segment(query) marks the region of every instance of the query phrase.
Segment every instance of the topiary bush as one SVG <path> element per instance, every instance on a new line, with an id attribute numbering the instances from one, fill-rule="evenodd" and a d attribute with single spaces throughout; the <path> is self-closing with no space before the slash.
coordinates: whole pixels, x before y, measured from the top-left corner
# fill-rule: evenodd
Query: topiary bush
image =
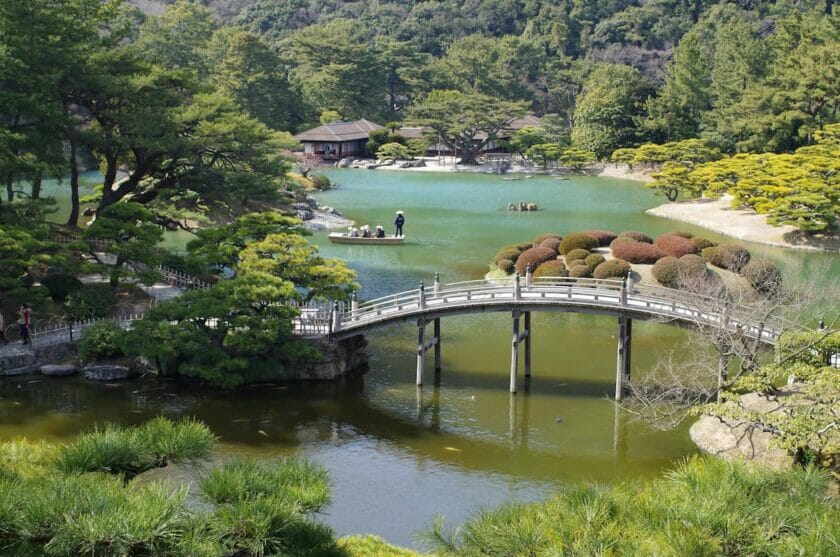
<path id="1" fill-rule="evenodd" d="M 590 251 L 583 249 L 575 249 L 567 252 L 564 256 L 566 261 L 579 260 L 577 259 L 583 260 L 590 255 Z"/>
<path id="2" fill-rule="evenodd" d="M 518 249 L 510 247 L 505 247 L 500 250 L 494 257 L 494 262 L 498 265 L 499 261 L 504 259 L 509 260 L 515 262 L 518 258 L 521 252 Z"/>
<path id="3" fill-rule="evenodd" d="M 681 279 L 681 268 L 679 260 L 672 256 L 667 256 L 658 260 L 653 266 L 651 271 L 654 278 L 662 285 L 671 288 L 676 288 L 680 285 Z"/>
<path id="4" fill-rule="evenodd" d="M 533 243 L 534 246 L 538 246 L 544 241 L 548 239 L 554 239 L 558 240 L 558 241 L 562 239 L 562 235 L 554 233 L 548 233 L 542 234 L 534 238 Z"/>
<path id="5" fill-rule="evenodd" d="M 533 243 L 534 242 L 523 242 L 515 245 L 519 250 L 521 252 L 525 251 L 532 248 L 533 247 L 535 247 Z"/>
<path id="6" fill-rule="evenodd" d="M 574 260 L 567 260 L 565 263 L 567 267 L 567 268 L 571 269 L 572 267 L 582 265 L 586 265 L 586 263 L 584 259 L 576 259 Z"/>
<path id="7" fill-rule="evenodd" d="M 583 233 L 595 237 L 598 241 L 600 246 L 608 246 L 617 236 L 616 234 L 610 231 L 604 230 L 590 230 Z"/>
<path id="8" fill-rule="evenodd" d="M 619 234 L 617 238 L 628 238 L 639 242 L 651 244 L 653 243 L 653 239 L 645 233 L 638 231 L 626 231 Z"/>
<path id="9" fill-rule="evenodd" d="M 113 290 L 110 286 L 103 284 L 86 284 L 79 289 L 72 292 L 68 295 L 64 305 L 64 310 L 68 317 L 78 320 L 83 319 L 107 317 L 110 313 L 112 307 L 116 302 L 116 296 Z"/>
<path id="10" fill-rule="evenodd" d="M 41 281 L 42 286 L 46 287 L 49 292 L 50 296 L 54 301 L 63 302 L 68 296 L 71 293 L 82 288 L 83 284 L 79 279 L 71 275 L 63 273 L 58 273 L 46 276 Z"/>
<path id="11" fill-rule="evenodd" d="M 717 267 L 732 271 L 737 273 L 750 261 L 750 255 L 748 251 L 740 246 L 732 244 L 721 244 L 721 245 L 704 249 L 701 254 L 705 261 Z"/>
<path id="12" fill-rule="evenodd" d="M 582 264 L 584 265 L 575 265 L 569 269 L 569 276 L 575 278 L 588 278 L 592 276 L 592 272 L 588 265 Z"/>
<path id="13" fill-rule="evenodd" d="M 694 254 L 698 253 L 697 246 L 688 239 L 674 234 L 665 234 L 656 238 L 654 245 L 658 247 L 667 254 L 674 257 L 679 258 L 687 254 Z"/>
<path id="14" fill-rule="evenodd" d="M 604 262 L 600 264 L 594 269 L 593 274 L 594 278 L 601 279 L 609 279 L 616 278 L 620 279 L 626 277 L 631 268 L 629 263 L 621 259 L 615 258 Z"/>
<path id="15" fill-rule="evenodd" d="M 560 240 L 556 238 L 548 238 L 543 240 L 539 243 L 539 247 L 543 247 L 551 249 L 557 252 L 559 248 Z"/>
<path id="16" fill-rule="evenodd" d="M 506 274 L 512 274 L 515 269 L 515 262 L 509 259 L 502 259 L 496 262 L 496 267 Z"/>
<path id="17" fill-rule="evenodd" d="M 653 264 L 666 255 L 661 249 L 649 243 L 637 242 L 621 242 L 612 247 L 612 254 L 618 258 L 634 264 Z"/>
<path id="18" fill-rule="evenodd" d="M 782 284 L 782 276 L 780 270 L 772 263 L 764 259 L 753 259 L 741 269 L 741 273 L 752 287 L 758 291 L 765 294 L 772 294 L 778 291 Z"/>
<path id="19" fill-rule="evenodd" d="M 521 275 L 525 275 L 527 265 L 530 265 L 533 272 L 539 265 L 549 260 L 556 259 L 557 255 L 555 251 L 548 248 L 540 247 L 534 247 L 523 252 L 518 258 L 515 264 L 515 271 Z"/>
<path id="20" fill-rule="evenodd" d="M 609 247 L 612 248 L 620 244 L 623 244 L 636 242 L 637 241 L 631 238 L 625 238 L 619 237 L 610 242 L 610 243 Z"/>
<path id="21" fill-rule="evenodd" d="M 564 255 L 575 249 L 580 249 L 591 250 L 596 248 L 600 245 L 598 239 L 593 236 L 583 233 L 573 233 L 564 237 L 561 241 L 559 247 L 559 252 Z"/>
<path id="22" fill-rule="evenodd" d="M 533 277 L 537 278 L 542 277 L 565 277 L 569 275 L 565 265 L 562 261 L 556 260 L 552 260 L 541 264 L 533 273 Z"/>
<path id="23" fill-rule="evenodd" d="M 125 332 L 115 321 L 104 321 L 86 327 L 82 332 L 77 348 L 80 360 L 84 363 L 108 360 L 125 356 L 122 345 Z"/>
<path id="24" fill-rule="evenodd" d="M 699 254 L 703 250 L 707 248 L 716 246 L 716 243 L 704 238 L 700 237 L 694 237 L 689 240 L 697 247 Z"/>
<path id="25" fill-rule="evenodd" d="M 591 254 L 585 258 L 585 262 L 590 268 L 594 270 L 597 266 L 604 262 L 605 262 L 605 257 L 600 254 Z"/>
<path id="26" fill-rule="evenodd" d="M 704 260 L 699 255 L 693 254 L 688 254 L 679 258 L 680 264 L 680 269 L 683 276 L 687 278 L 703 278 L 709 273 Z"/>
<path id="27" fill-rule="evenodd" d="M 690 239 L 694 237 L 693 233 L 686 231 L 676 231 L 671 233 L 672 234 L 686 239 Z"/>

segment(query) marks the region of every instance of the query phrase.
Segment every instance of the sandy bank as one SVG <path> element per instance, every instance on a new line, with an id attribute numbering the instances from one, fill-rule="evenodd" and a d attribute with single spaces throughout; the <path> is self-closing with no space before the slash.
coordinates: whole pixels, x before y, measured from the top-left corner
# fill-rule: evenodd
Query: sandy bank
<path id="1" fill-rule="evenodd" d="M 651 174 L 654 170 L 641 169 L 637 168 L 631 169 L 627 164 L 606 164 L 596 175 L 602 177 L 617 178 L 645 182 L 649 182 L 653 181 Z"/>
<path id="2" fill-rule="evenodd" d="M 697 225 L 741 240 L 786 248 L 817 251 L 840 251 L 840 235 L 806 235 L 789 225 L 773 226 L 767 223 L 766 216 L 757 214 L 753 211 L 733 208 L 731 196 L 724 196 L 719 199 L 704 199 L 674 203 L 669 203 L 650 209 L 646 213 L 652 215 Z"/>

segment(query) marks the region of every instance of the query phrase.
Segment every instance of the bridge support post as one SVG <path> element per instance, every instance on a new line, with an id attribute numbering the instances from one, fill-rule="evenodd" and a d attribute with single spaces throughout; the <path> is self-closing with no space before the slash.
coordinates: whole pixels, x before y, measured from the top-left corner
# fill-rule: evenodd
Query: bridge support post
<path id="1" fill-rule="evenodd" d="M 531 312 L 529 311 L 524 313 L 525 354 L 525 370 L 524 374 L 526 378 L 531 378 Z"/>
<path id="2" fill-rule="evenodd" d="M 530 287 L 534 284 L 533 283 L 532 269 L 530 264 L 529 263 L 526 267 L 525 283 L 526 287 Z"/>
<path id="3" fill-rule="evenodd" d="M 433 292 L 435 295 L 439 294 L 441 286 L 440 278 L 440 274 L 439 273 L 435 273 L 434 279 Z"/>
<path id="4" fill-rule="evenodd" d="M 631 367 L 632 335 L 632 326 L 633 320 L 627 316 L 626 321 L 625 333 L 624 352 L 624 365 L 623 369 L 624 373 L 624 380 L 629 382 L 631 375 Z"/>
<path id="5" fill-rule="evenodd" d="M 615 392 L 615 401 L 621 401 L 623 393 L 623 383 L 626 377 L 626 372 L 629 368 L 629 361 L 627 348 L 629 341 L 627 330 L 628 319 L 625 314 L 620 314 L 618 320 L 617 349 L 616 369 Z"/>
<path id="6" fill-rule="evenodd" d="M 423 385 L 424 357 L 426 348 L 425 345 L 425 319 L 421 317 L 417 320 L 418 332 L 418 343 L 416 363 L 416 384 L 418 387 Z"/>
<path id="7" fill-rule="evenodd" d="M 510 384 L 509 388 L 510 392 L 515 394 L 517 390 L 518 350 L 520 340 L 519 329 L 520 312 L 517 310 L 512 311 L 513 321 L 513 326 L 512 345 L 510 369 Z"/>
<path id="8" fill-rule="evenodd" d="M 357 294 L 354 290 L 351 297 L 351 315 L 353 320 L 358 320 L 359 302 L 358 304 Z"/>
<path id="9" fill-rule="evenodd" d="M 442 369 L 441 360 L 441 348 L 440 325 L 440 318 L 435 318 L 433 322 L 434 338 L 434 357 L 436 378 L 438 377 Z"/>

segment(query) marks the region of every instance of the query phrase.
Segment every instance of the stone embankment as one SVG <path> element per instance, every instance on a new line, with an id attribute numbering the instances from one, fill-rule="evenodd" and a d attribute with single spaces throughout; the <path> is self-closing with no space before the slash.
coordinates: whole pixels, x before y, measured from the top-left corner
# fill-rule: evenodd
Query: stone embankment
<path id="1" fill-rule="evenodd" d="M 311 230 L 322 230 L 352 226 L 355 221 L 345 218 L 339 210 L 332 207 L 323 206 L 319 206 L 314 199 L 307 197 L 304 201 L 291 205 L 296 212 L 296 216 L 303 222 L 303 226 Z"/>

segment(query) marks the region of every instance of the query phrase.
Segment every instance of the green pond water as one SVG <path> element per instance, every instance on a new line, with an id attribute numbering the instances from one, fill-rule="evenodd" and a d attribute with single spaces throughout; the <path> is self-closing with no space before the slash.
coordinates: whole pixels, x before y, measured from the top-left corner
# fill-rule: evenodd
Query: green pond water
<path id="1" fill-rule="evenodd" d="M 297 453 L 317 460 L 330 471 L 335 499 L 322 515 L 341 534 L 371 532 L 402 545 L 417 546 L 412 536 L 440 512 L 454 525 L 478 509 L 511 499 L 528 500 L 546 497 L 560 482 L 601 481 L 653 475 L 696 450 L 688 438 L 687 427 L 668 432 L 654 431 L 618 413 L 608 397 L 613 390 L 616 322 L 607 316 L 541 313 L 533 318 L 533 378 L 515 397 L 507 393 L 511 318 L 506 312 L 443 319 L 443 369 L 440 386 L 432 386 L 432 369 L 427 366 L 427 387 L 414 387 L 416 328 L 404 324 L 370 335 L 370 372 L 335 384 L 262 385 L 228 394 L 167 381 L 93 385 L 76 378 L 62 380 L 27 377 L 0 381 L 0 439 L 21 436 L 64 440 L 102 420 L 136 424 L 156 415 L 199 417 L 221 438 L 223 453 L 265 457 Z M 639 183 L 586 177 L 559 180 L 543 177 L 511 182 L 487 175 L 335 170 L 328 173 L 341 187 L 317 195 L 321 203 L 338 207 L 351 219 L 392 230 L 394 210 L 405 210 L 407 243 L 402 246 L 331 245 L 322 231 L 311 237 L 325 255 L 345 259 L 357 271 L 363 299 L 416 287 L 421 280 L 431 285 L 435 271 L 447 282 L 481 278 L 500 245 L 527 240 L 540 233 L 602 228 L 618 231 L 636 229 L 653 235 L 680 228 L 720 240 L 722 235 L 643 214 L 662 201 Z M 679 348 L 686 332 L 665 325 L 638 323 L 634 326 L 633 374 L 644 373 L 662 352 Z M 788 272 L 807 274 L 825 263 L 833 268 L 832 281 L 840 276 L 839 257 L 748 245 L 750 250 L 770 258 Z M 507 213 L 507 202 L 536 202 L 542 209 L 535 213 Z M 170 238 L 172 246 L 184 239 Z"/>

